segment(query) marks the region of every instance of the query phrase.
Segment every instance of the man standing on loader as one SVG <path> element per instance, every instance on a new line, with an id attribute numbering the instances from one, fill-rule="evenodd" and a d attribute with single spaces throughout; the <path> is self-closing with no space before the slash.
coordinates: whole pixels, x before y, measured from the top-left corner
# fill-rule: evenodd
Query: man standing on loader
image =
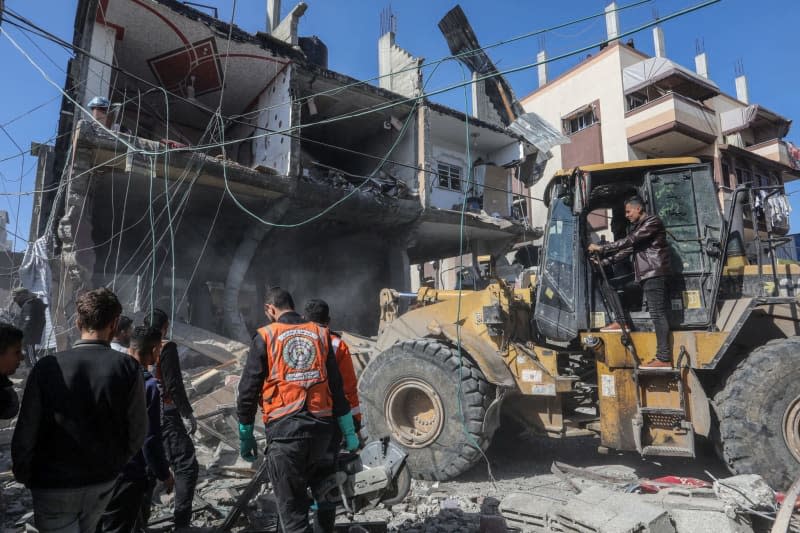
<path id="1" fill-rule="evenodd" d="M 645 211 L 644 202 L 638 195 L 625 201 L 625 217 L 633 226 L 626 237 L 605 245 L 591 244 L 587 247 L 590 253 L 599 253 L 603 258 L 600 262 L 602 267 L 623 261 L 632 255 L 636 281 L 642 286 L 649 313 L 654 324 L 657 344 L 655 359 L 644 365 L 646 367 L 672 367 L 672 358 L 669 343 L 669 326 L 667 312 L 668 293 L 667 288 L 667 277 L 671 274 L 669 245 L 666 239 L 666 230 L 660 218 Z"/>

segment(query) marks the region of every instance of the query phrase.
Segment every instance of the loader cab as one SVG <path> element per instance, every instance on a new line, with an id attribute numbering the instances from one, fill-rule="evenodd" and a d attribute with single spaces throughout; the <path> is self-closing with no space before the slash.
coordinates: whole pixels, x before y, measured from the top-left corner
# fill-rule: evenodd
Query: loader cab
<path id="1" fill-rule="evenodd" d="M 707 327 L 712 321 L 721 255 L 720 238 L 723 222 L 709 165 L 694 158 L 675 159 L 635 161 L 615 164 L 592 165 L 557 174 L 548 189 L 549 213 L 540 265 L 540 280 L 536 295 L 535 320 L 538 331 L 549 340 L 573 343 L 580 332 L 600 328 L 615 319 L 615 311 L 622 309 L 630 315 L 625 317 L 638 331 L 653 329 L 646 303 L 634 278 L 632 256 L 600 272 L 590 264 L 586 249 L 589 243 L 598 241 L 595 220 L 603 216 L 608 220 L 606 232 L 611 240 L 622 239 L 632 228 L 624 216 L 624 202 L 635 194 L 646 200 L 645 212 L 659 216 L 664 223 L 671 252 L 671 275 L 669 285 L 671 307 L 670 320 L 672 330 Z"/>

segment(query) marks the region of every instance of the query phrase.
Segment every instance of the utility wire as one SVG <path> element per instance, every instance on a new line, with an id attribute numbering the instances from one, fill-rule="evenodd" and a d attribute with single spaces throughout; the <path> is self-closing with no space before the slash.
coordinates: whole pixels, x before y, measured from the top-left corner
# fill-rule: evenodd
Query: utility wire
<path id="1" fill-rule="evenodd" d="M 251 139 L 256 139 L 316 125 L 325 124 L 376 112 L 407 103 L 419 102 L 421 99 L 469 85 L 475 81 L 480 81 L 511 73 L 518 72 L 535 67 L 541 64 L 558 60 L 581 53 L 612 41 L 608 39 L 543 61 L 511 68 L 504 71 L 486 75 L 471 81 L 467 81 L 426 93 L 414 98 L 408 98 L 371 108 L 366 108 L 357 112 L 307 124 L 302 124 L 282 130 L 247 137 L 233 141 L 225 141 L 223 136 L 221 142 L 212 145 L 191 147 L 191 150 L 198 150 L 221 147 Z M 690 13 L 719 2 L 721 0 L 709 0 L 702 3 L 673 13 L 661 18 L 657 21 L 645 24 L 635 29 L 620 34 L 617 38 L 628 36 L 658 24 Z M 81 109 L 84 109 L 60 88 L 52 82 L 35 62 L 25 53 L 7 33 L 3 31 L 4 35 L 20 50 L 47 80 L 54 84 L 65 96 Z M 181 148 L 162 151 L 153 151 L 141 150 L 131 146 L 112 132 L 104 128 L 121 142 L 136 152 L 152 155 L 173 151 L 186 151 Z M 327 209 L 330 210 L 359 189 L 355 189 L 347 196 Z M 251 215 L 265 223 L 268 223 L 256 215 Z M 226 175 L 226 188 L 228 189 Z"/>
<path id="2" fill-rule="evenodd" d="M 476 77 L 471 80 L 457 83 L 412 97 L 404 98 L 376 106 L 363 108 L 356 111 L 309 123 L 290 126 L 280 130 L 275 130 L 234 140 L 225 141 L 210 147 L 199 146 L 191 147 L 191 151 L 206 148 L 218 148 L 224 145 L 236 144 L 246 140 L 253 140 L 275 135 L 285 135 L 290 132 L 358 117 L 387 110 L 401 105 L 408 104 L 470 85 L 479 81 L 483 81 L 527 70 L 589 51 L 665 22 L 694 12 L 720 2 L 722 0 L 706 0 L 705 2 L 677 11 L 660 18 L 656 21 L 646 23 L 634 29 L 621 33 L 613 39 L 607 39 L 543 60 Z M 189 149 L 180 148 L 175 151 L 184 151 Z"/>
<path id="3" fill-rule="evenodd" d="M 461 319 L 463 290 L 463 284 L 460 279 L 463 268 L 465 221 L 465 216 L 469 187 L 465 187 L 462 199 L 459 227 L 459 271 L 457 279 L 458 284 L 457 314 L 455 322 L 459 365 L 458 398 L 459 413 L 462 423 L 462 430 L 472 446 L 476 448 L 485 460 L 490 481 L 496 486 L 496 481 L 493 474 L 490 462 L 481 447 L 467 427 L 466 417 L 463 406 L 464 398 L 463 386 L 464 354 L 462 347 L 462 323 Z M 467 180 L 474 183 L 470 150 L 470 129 L 468 117 L 469 107 L 469 99 L 467 86 L 464 86 L 465 122 L 465 135 L 467 162 Z M 464 66 L 460 64 L 463 78 L 467 78 Z"/>
<path id="4" fill-rule="evenodd" d="M 407 99 L 391 103 L 387 105 L 380 106 L 377 108 L 363 110 L 349 115 L 346 114 L 339 117 L 334 117 L 325 121 L 320 121 L 303 125 L 302 124 L 294 128 L 296 130 L 307 127 L 324 123 L 328 123 L 336 121 L 363 115 L 364 114 L 376 112 L 384 109 L 388 109 L 397 105 L 410 102 L 413 99 Z M 683 15 L 710 5 L 719 1 L 720 0 L 714 0 L 688 8 L 664 17 L 653 23 L 644 25 L 640 27 L 620 35 L 619 38 L 635 33 L 658 23 Z M 518 67 L 496 74 L 497 75 L 505 73 L 515 72 L 536 66 L 540 64 L 561 59 L 568 56 L 577 54 L 599 45 L 596 44 L 565 54 L 551 58 L 543 62 L 538 62 L 534 64 Z M 296 136 L 289 133 L 293 128 L 288 128 L 282 131 L 269 131 L 265 134 L 257 135 L 227 142 L 227 144 L 239 143 L 251 139 L 255 139 L 271 135 L 280 134 L 286 135 L 292 137 Z M 469 81 L 462 84 L 458 84 L 425 94 L 422 97 L 430 96 L 470 84 L 473 81 Z M 220 147 L 219 143 L 207 146 L 191 147 L 192 150 L 207 149 Z M 479 79 L 488 79 L 496 75 L 489 75 Z M 639 4 L 633 4 L 629 6 L 623 6 L 623 8 L 633 7 Z M 65 44 L 71 48 L 77 48 L 61 40 Z M 171 150 L 168 148 L 162 152 L 158 151 L 160 153 L 166 153 Z M 121 69 L 117 69 L 128 75 L 129 73 Z M 307 141 L 316 142 L 314 140 L 308 139 L 304 139 Z M 119 140 L 126 144 L 125 142 L 115 135 Z M 147 83 L 153 85 L 146 80 L 141 80 Z M 601 44 L 609 42 L 608 40 L 598 44 Z M 547 30 L 540 30 L 539 33 L 540 33 Z M 175 95 L 179 98 L 184 99 L 178 95 Z M 570 24 L 566 23 L 560 27 Z M 60 38 L 53 36 L 55 38 L 60 40 Z M 398 162 L 393 162 L 394 164 L 398 164 Z M 143 152 L 142 150 L 138 150 L 136 151 Z M 25 19 L 27 23 L 31 23 Z M 80 52 L 86 53 L 84 50 Z M 116 68 L 112 64 L 112 68 Z M 185 149 L 177 149 L 181 151 Z M 56 86 L 59 90 L 61 88 Z M 163 91 L 165 89 L 159 88 Z M 192 103 L 196 105 L 193 101 Z"/>
<path id="5" fill-rule="evenodd" d="M 356 117 L 383 110 L 403 104 L 411 103 L 415 98 L 409 98 L 371 109 L 367 108 L 349 115 L 346 114 L 339 117 L 334 117 L 321 121 L 289 127 L 283 130 L 278 130 L 268 131 L 264 134 L 228 141 L 228 145 L 251 139 L 256 139 L 277 134 L 286 134 L 292 130 L 297 130 L 308 127 Z M 115 69 L 120 71 L 129 76 L 148 85 L 156 87 L 153 83 L 105 61 L 100 58 L 96 58 L 89 53 L 38 27 L 34 24 L 23 17 L 15 14 L 6 7 L 6 12 L 50 36 L 63 46 L 71 48 Z M 449 56 L 431 63 L 435 66 L 446 60 L 468 54 L 474 54 L 481 50 L 527 38 L 546 32 L 553 28 L 539 30 L 475 50 L 465 52 L 456 56 Z M 491 74 L 477 80 L 479 81 L 501 75 L 505 73 L 523 70 L 572 55 L 593 48 L 598 45 L 593 45 L 576 52 L 562 55 L 545 61 L 494 74 Z M 192 101 L 180 95 L 173 93 L 169 93 L 177 98 L 187 102 L 210 113 L 214 113 L 212 111 L 196 101 Z M 552 27 L 554 28 L 560 28 L 599 16 L 605 15 L 603 13 L 589 16 Z M 426 94 L 420 95 L 421 99 L 461 87 L 463 85 L 459 84 Z M 640 5 L 651 0 L 644 0 L 633 4 L 619 8 L 618 10 L 626 9 Z M 625 33 L 619 36 L 620 38 L 639 31 L 657 23 L 644 26 L 632 32 Z M 180 148 L 172 150 L 181 151 L 194 150 L 207 147 L 196 146 L 189 148 Z M 313 94 L 302 98 L 306 99 L 325 94 L 330 92 L 330 90 Z M 675 14 L 660 18 L 661 22 L 674 18 Z M 366 83 L 366 81 L 358 81 L 355 85 Z M 333 90 L 336 91 L 344 89 L 340 87 Z M 210 148 L 218 148 L 220 145 L 215 145 Z M 472 81 L 464 83 L 468 86 Z M 714 0 L 711 3 L 717 2 L 721 0 Z M 371 79 L 379 79 L 380 77 Z M 169 147 L 166 151 L 170 151 Z"/>
<path id="6" fill-rule="evenodd" d="M 4 12 L 15 19 L 31 27 L 42 37 L 50 40 L 61 46 L 82 54 L 96 61 L 122 73 L 140 82 L 155 88 L 156 84 L 101 58 L 95 57 L 89 52 L 59 37 L 6 7 Z M 478 48 L 424 63 L 421 67 L 435 66 L 445 61 L 455 58 L 467 57 L 489 49 L 512 43 L 593 19 L 605 16 L 606 11 L 598 13 L 565 22 L 547 28 L 536 30 Z M 295 102 L 300 103 L 315 97 L 340 92 L 352 87 L 369 83 L 387 77 L 417 69 L 415 66 L 364 80 L 358 80 L 350 84 L 323 91 L 294 100 L 285 101 L 260 109 L 267 110 Z M 172 96 L 212 114 L 213 110 L 196 101 L 191 100 L 176 93 L 170 92 Z M 609 12 L 620 12 L 652 2 L 652 0 L 642 0 L 620 7 Z M 237 118 L 254 112 L 249 112 L 243 115 L 235 116 L 229 118 Z M 8 21 L 12 24 L 19 26 L 12 21 Z"/>
<path id="7" fill-rule="evenodd" d="M 449 60 L 469 57 L 490 49 L 509 44 L 590 20 L 606 16 L 606 11 L 572 20 L 550 27 L 533 31 L 487 45 L 474 50 L 467 50 L 454 55 L 447 56 L 434 60 L 402 69 L 386 74 L 358 81 L 297 99 L 296 102 L 301 103 L 321 95 L 336 94 L 350 88 L 362 85 L 407 72 L 438 65 Z M 608 12 L 619 12 L 649 3 L 654 0 L 642 0 L 615 9 Z M 280 105 L 292 102 L 285 102 L 256 110 L 232 117 L 235 118 L 244 117 Z"/>

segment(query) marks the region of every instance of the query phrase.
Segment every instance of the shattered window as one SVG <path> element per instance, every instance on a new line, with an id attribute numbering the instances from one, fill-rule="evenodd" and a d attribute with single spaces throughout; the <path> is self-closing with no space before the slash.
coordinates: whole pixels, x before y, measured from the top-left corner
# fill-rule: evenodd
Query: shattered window
<path id="1" fill-rule="evenodd" d="M 597 122 L 598 122 L 593 110 L 591 110 L 563 119 L 563 124 L 566 135 L 569 135 L 576 133 L 588 127 Z"/>
<path id="2" fill-rule="evenodd" d="M 447 163 L 439 162 L 437 167 L 438 181 L 438 186 L 444 188 L 461 192 L 461 184 L 462 168 L 458 166 L 452 165 Z"/>

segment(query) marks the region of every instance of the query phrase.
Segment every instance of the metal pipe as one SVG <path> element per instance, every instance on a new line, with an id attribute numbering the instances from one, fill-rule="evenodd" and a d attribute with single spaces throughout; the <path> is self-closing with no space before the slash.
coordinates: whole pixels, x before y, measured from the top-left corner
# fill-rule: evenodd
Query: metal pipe
<path id="1" fill-rule="evenodd" d="M 728 223 L 729 229 L 726 254 L 724 259 L 727 263 L 733 258 L 740 258 L 746 256 L 744 241 L 744 206 L 746 199 L 746 195 L 741 193 L 739 187 L 732 192 L 730 212 Z"/>

